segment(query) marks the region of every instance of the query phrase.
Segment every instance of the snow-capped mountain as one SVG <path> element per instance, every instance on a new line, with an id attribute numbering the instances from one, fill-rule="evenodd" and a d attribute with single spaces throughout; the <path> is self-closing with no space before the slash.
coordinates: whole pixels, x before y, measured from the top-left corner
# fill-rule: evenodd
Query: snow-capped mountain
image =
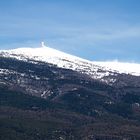
<path id="1" fill-rule="evenodd" d="M 81 73 L 91 75 L 89 76 L 95 79 L 98 79 L 102 81 L 110 84 L 115 82 L 117 80 L 113 77 L 121 73 L 131 74 L 133 75 L 140 76 L 140 71 L 139 73 L 140 67 L 140 65 L 138 64 L 136 65 L 127 63 L 111 62 L 110 63 L 104 62 L 94 62 L 83 59 L 66 53 L 50 48 L 44 45 L 44 43 L 43 41 L 41 47 L 37 48 L 21 48 L 10 50 L 1 50 L 0 52 L 0 56 L 8 58 L 15 58 L 19 60 L 27 61 L 31 60 L 29 61 L 35 60 L 36 62 L 33 63 L 37 63 L 37 61 L 45 62 L 55 65 L 60 68 L 70 69 Z M 0 71 L 2 73 L 3 70 Z"/>
<path id="2" fill-rule="evenodd" d="M 1 93 L 3 93 L 3 89 L 9 90 L 17 93 L 14 102 L 18 101 L 19 99 L 18 93 L 35 96 L 52 102 L 62 109 L 66 107 L 66 109 L 86 115 L 95 117 L 95 115 L 99 116 L 104 115 L 108 112 L 108 115 L 115 113 L 122 116 L 127 116 L 140 118 L 131 113 L 133 105 L 139 109 L 140 103 L 140 76 L 136 76 L 131 74 L 127 74 L 108 68 L 110 66 L 103 67 L 107 65 L 100 64 L 67 54 L 57 50 L 44 46 L 43 42 L 41 48 L 22 48 L 11 50 L 4 50 L 0 52 L 0 83 Z M 2 94 L 3 102 L 1 103 L 5 104 L 5 100 L 7 100 L 7 94 L 12 101 L 13 102 L 12 94 L 8 92 L 6 95 Z M 21 98 L 25 104 L 27 104 L 26 100 L 25 101 L 22 95 Z M 39 106 L 33 105 L 31 107 L 35 108 Z"/>

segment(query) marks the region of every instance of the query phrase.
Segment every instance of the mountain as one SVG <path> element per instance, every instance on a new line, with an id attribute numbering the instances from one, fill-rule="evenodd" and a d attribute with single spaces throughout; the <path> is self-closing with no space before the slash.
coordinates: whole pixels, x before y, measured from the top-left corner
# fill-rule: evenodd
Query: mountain
<path id="1" fill-rule="evenodd" d="M 140 133 L 140 79 L 139 72 L 131 70 L 131 71 L 114 70 L 104 63 L 93 62 L 74 56 L 67 54 L 51 48 L 46 47 L 43 42 L 41 48 L 22 48 L 10 50 L 4 50 L 0 51 L 0 127 L 0 139 L 4 140 L 13 139 L 27 139 L 46 140 L 44 139 L 53 140 L 61 139 L 70 140 L 113 140 L 134 139 L 139 140 L 140 138 L 139 131 Z M 9 135 L 6 135 L 8 131 Z"/>
<path id="2" fill-rule="evenodd" d="M 0 56 L 6 57 L 15 58 L 19 60 L 27 61 L 32 60 L 36 61 L 45 62 L 55 65 L 60 68 L 70 69 L 78 72 L 83 73 L 88 75 L 94 79 L 100 79 L 100 80 L 109 84 L 110 82 L 110 84 L 116 81 L 116 79 L 110 79 L 106 77 L 112 76 L 112 77 L 118 74 L 123 73 L 129 74 L 132 75 L 140 76 L 140 71 L 139 73 L 140 65 L 140 64 L 121 63 L 115 62 L 94 62 L 90 61 L 71 55 L 67 54 L 62 52 L 45 46 L 44 43 L 45 42 L 42 42 L 42 46 L 39 48 L 22 48 L 10 50 L 7 51 L 7 50 L 0 51 Z"/>

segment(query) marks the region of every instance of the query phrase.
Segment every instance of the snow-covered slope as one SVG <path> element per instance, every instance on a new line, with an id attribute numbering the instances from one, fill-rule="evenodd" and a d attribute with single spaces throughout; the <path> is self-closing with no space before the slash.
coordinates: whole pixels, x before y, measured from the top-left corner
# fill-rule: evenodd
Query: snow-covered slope
<path id="1" fill-rule="evenodd" d="M 111 83 L 115 82 L 116 79 L 112 78 L 108 78 L 108 77 L 112 77 L 118 75 L 116 74 L 127 72 L 125 73 L 130 73 L 134 75 L 140 75 L 140 73 L 138 70 L 140 67 L 140 65 L 137 66 L 136 69 L 131 69 L 132 65 L 128 64 L 121 63 L 119 64 L 114 63 L 94 62 L 90 61 L 65 53 L 62 52 L 45 46 L 43 42 L 42 41 L 42 46 L 38 48 L 21 48 L 10 50 L 4 50 L 0 51 L 0 56 L 5 57 L 10 57 L 25 61 L 31 60 L 35 60 L 50 63 L 56 65 L 61 68 L 71 69 L 79 72 L 82 73 L 90 75 L 92 78 L 101 80 L 102 81 L 107 83 Z M 123 67 L 127 69 L 121 69 Z"/>
<path id="2" fill-rule="evenodd" d="M 109 70 L 115 70 L 119 72 L 120 73 L 124 73 L 133 75 L 138 76 L 140 76 L 140 64 L 134 63 L 121 62 L 115 61 L 110 61 L 102 62 L 94 61 L 94 65 L 95 63 L 96 65 L 104 67 Z"/>

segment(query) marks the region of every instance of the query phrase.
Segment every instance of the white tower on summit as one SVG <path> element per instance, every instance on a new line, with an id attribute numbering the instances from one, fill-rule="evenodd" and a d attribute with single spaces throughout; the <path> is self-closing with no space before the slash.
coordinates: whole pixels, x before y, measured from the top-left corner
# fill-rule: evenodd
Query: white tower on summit
<path id="1" fill-rule="evenodd" d="M 45 48 L 46 47 L 44 42 L 41 42 L 42 49 L 43 48 Z"/>

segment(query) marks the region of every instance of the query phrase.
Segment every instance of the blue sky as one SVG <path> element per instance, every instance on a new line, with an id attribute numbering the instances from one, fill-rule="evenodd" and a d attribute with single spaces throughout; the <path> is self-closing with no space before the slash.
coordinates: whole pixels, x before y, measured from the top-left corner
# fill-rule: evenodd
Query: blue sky
<path id="1" fill-rule="evenodd" d="M 66 52 L 72 54 L 88 59 L 93 60 L 115 60 L 131 62 L 136 62 L 140 63 L 140 7 L 140 0 L 68 0 L 13 0 L 0 0 L 0 49 L 8 49 L 20 47 L 37 47 L 42 40 L 49 46 Z"/>

